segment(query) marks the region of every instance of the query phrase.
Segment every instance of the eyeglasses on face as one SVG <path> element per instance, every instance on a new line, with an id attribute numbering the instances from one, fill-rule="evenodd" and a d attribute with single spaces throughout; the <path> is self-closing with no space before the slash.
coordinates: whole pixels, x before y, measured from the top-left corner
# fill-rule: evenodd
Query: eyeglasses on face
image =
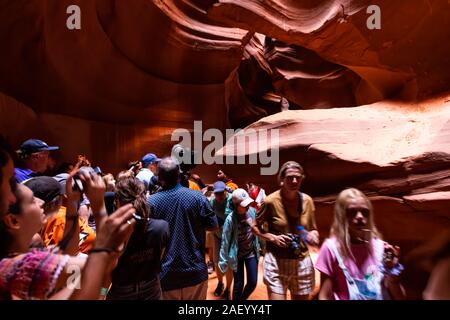
<path id="1" fill-rule="evenodd" d="M 354 218 L 352 217 L 354 217 L 360 212 L 363 216 L 367 218 L 370 214 L 370 210 L 367 208 L 354 208 L 350 207 L 346 209 L 347 216 Z"/>
<path id="2" fill-rule="evenodd" d="M 285 177 L 286 180 L 291 182 L 295 180 L 294 179 L 300 180 L 304 179 L 305 176 L 303 175 L 290 175 Z"/>

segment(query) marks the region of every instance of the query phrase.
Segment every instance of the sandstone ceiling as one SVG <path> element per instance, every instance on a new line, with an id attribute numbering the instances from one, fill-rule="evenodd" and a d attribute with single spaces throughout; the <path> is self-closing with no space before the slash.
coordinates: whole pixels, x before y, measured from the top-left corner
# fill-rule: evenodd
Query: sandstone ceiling
<path id="1" fill-rule="evenodd" d="M 0 5 L 0 36 L 2 40 L 0 90 L 40 112 L 48 112 L 107 122 L 134 122 L 186 120 L 213 96 L 224 94 L 228 110 L 240 109 L 243 117 L 230 114 L 231 124 L 236 127 L 251 123 L 257 118 L 277 111 L 280 97 L 288 98 L 292 109 L 346 107 L 371 103 L 395 96 L 405 99 L 419 99 L 447 89 L 449 79 L 450 49 L 447 43 L 450 31 L 449 5 L 447 0 L 375 1 L 351 0 L 295 1 L 290 0 L 246 1 L 170 0 L 164 1 L 134 0 L 130 1 L 110 0 L 47 1 L 35 0 L 1 0 Z M 66 8 L 72 4 L 80 5 L 82 16 L 82 30 L 68 30 L 65 26 L 67 17 Z M 379 4 L 382 15 L 382 30 L 369 30 L 366 25 L 368 15 L 365 9 L 371 4 Z"/>
<path id="2" fill-rule="evenodd" d="M 170 132 L 179 126 L 191 129 L 194 120 L 203 120 L 205 128 L 279 128 L 281 136 L 281 161 L 294 158 L 304 163 L 308 176 L 304 189 L 317 197 L 318 209 L 324 213 L 317 218 L 324 230 L 328 228 L 331 212 L 329 203 L 340 189 L 354 185 L 373 196 L 381 213 L 386 236 L 408 246 L 411 239 L 423 241 L 438 229 L 449 226 L 450 128 L 450 2 L 446 0 L 244 0 L 0 0 L 0 129 L 16 144 L 33 134 L 62 145 L 67 160 L 83 151 L 115 172 L 127 162 L 150 150 L 163 154 L 170 150 Z M 255 179 L 270 190 L 277 186 L 274 177 L 258 177 L 257 167 L 229 167 L 240 183 Z M 67 7 L 73 3 L 81 8 L 81 30 L 66 29 Z M 368 5 L 378 5 L 381 10 L 381 30 L 368 30 Z M 398 232 L 405 219 L 414 221 L 413 225 Z M 289 103 L 289 111 L 281 112 L 281 100 Z M 230 154 L 232 143 L 221 151 Z M 424 227 L 417 235 L 417 225 Z"/>

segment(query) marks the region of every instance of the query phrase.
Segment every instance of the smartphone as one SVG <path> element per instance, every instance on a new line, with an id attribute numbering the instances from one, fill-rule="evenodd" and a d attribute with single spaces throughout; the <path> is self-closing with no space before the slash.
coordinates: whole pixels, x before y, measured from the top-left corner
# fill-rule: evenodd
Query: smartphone
<path id="1" fill-rule="evenodd" d="M 78 175 L 76 175 L 73 177 L 73 181 L 72 186 L 73 191 L 77 191 L 81 193 L 85 192 L 84 191 L 84 187 L 82 182 Z"/>
<path id="2" fill-rule="evenodd" d="M 383 259 L 383 263 L 386 267 L 391 268 L 397 263 L 398 259 L 399 250 L 394 248 L 394 247 L 387 245 L 386 244 L 384 248 Z"/>
<path id="3" fill-rule="evenodd" d="M 81 173 L 84 173 L 90 175 L 91 177 L 95 177 L 97 174 L 97 172 L 91 167 L 81 167 L 78 172 L 73 178 L 73 190 L 75 191 L 79 191 L 80 193 L 84 193 L 84 191 L 85 187 L 83 182 L 80 177 L 81 177 Z M 97 167 L 98 169 L 101 172 L 100 168 Z"/>
<path id="4" fill-rule="evenodd" d="M 385 248 L 383 256 L 383 259 L 385 263 L 388 263 L 392 262 L 395 256 L 393 250 L 390 248 Z"/>

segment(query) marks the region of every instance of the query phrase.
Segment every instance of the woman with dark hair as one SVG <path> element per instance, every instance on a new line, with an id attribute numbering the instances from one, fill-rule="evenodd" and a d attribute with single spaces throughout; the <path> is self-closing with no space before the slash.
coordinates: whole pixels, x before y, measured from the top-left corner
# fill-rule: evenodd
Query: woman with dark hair
<path id="1" fill-rule="evenodd" d="M 33 236 L 41 229 L 46 218 L 42 206 L 43 201 L 35 198 L 32 191 L 24 185 L 17 185 L 15 180 L 11 180 L 11 189 L 14 193 L 16 201 L 7 211 L 0 216 L 0 299 L 84 299 L 98 299 L 104 278 L 110 271 L 110 266 L 114 264 L 121 249 L 133 230 L 135 223 L 132 218 L 134 210 L 131 206 L 126 206 L 118 210 L 110 216 L 106 216 L 103 199 L 104 187 L 103 182 L 100 177 L 92 177 L 82 173 L 81 178 L 86 186 L 85 191 L 91 202 L 99 227 L 94 247 L 90 250 L 88 258 L 74 257 L 48 249 L 42 250 L 34 249 L 29 251 L 29 246 Z M 74 233 L 73 239 L 78 240 L 78 234 Z"/>
<path id="2" fill-rule="evenodd" d="M 162 256 L 169 237 L 169 227 L 166 221 L 154 219 L 150 219 L 150 209 L 147 203 L 146 190 L 144 183 L 133 177 L 123 178 L 117 182 L 115 194 L 116 203 L 116 207 L 120 207 L 131 203 L 136 210 L 137 225 L 131 237 L 123 254 L 119 259 L 118 264 L 112 274 L 112 285 L 107 297 L 108 300 L 161 300 L 161 290 L 159 274 Z"/>
<path id="3" fill-rule="evenodd" d="M 304 170 L 297 162 L 288 161 L 281 167 L 278 178 L 282 188 L 266 197 L 256 218 L 256 222 L 253 226 L 253 232 L 266 242 L 266 248 L 267 252 L 264 256 L 263 266 L 264 276 L 264 282 L 267 287 L 269 299 L 274 300 L 285 300 L 288 288 L 293 300 L 304 300 L 309 298 L 314 288 L 315 272 L 306 242 L 311 245 L 319 245 L 319 235 L 315 221 L 315 207 L 311 197 L 299 191 L 304 177 Z M 299 237 L 299 228 L 304 228 L 303 238 Z M 262 231 L 266 222 L 269 230 Z"/>

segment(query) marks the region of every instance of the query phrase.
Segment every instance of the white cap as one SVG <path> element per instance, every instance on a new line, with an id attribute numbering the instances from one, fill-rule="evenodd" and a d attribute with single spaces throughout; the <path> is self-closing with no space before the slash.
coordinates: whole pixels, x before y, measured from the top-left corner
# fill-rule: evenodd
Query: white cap
<path id="1" fill-rule="evenodd" d="M 232 192 L 232 201 L 235 205 L 239 205 L 238 204 L 243 207 L 247 207 L 248 205 L 254 201 L 244 189 L 240 188 L 239 188 Z"/>

